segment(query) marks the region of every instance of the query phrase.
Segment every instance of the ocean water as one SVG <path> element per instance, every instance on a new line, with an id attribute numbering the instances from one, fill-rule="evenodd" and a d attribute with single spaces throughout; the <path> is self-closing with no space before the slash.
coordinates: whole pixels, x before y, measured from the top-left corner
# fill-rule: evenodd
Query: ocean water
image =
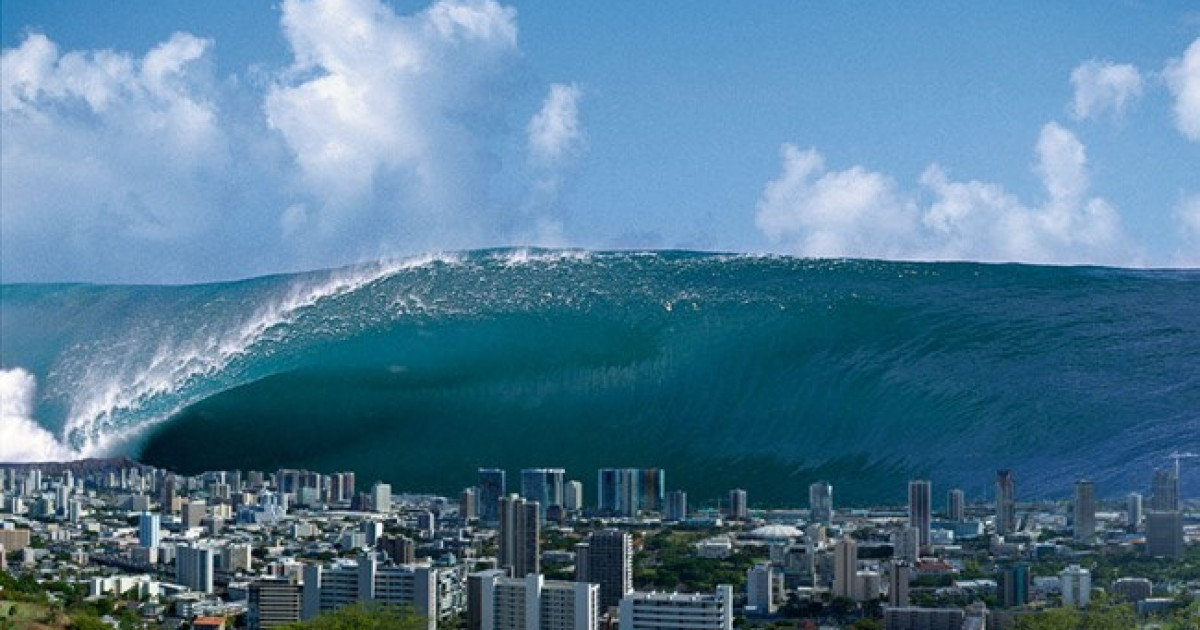
<path id="1" fill-rule="evenodd" d="M 803 505 L 811 481 L 830 480 L 839 504 L 903 500 L 907 478 L 931 477 L 939 498 L 952 486 L 982 499 L 998 467 L 1016 470 L 1019 497 L 1065 497 L 1076 478 L 1090 477 L 1103 497 L 1147 489 L 1153 468 L 1169 465 L 1172 451 L 1200 452 L 1200 271 L 829 260 L 665 252 L 489 250 L 382 262 L 328 271 L 190 286 L 10 285 L 0 288 L 0 383 L 4 396 L 0 461 L 122 454 L 176 470 L 306 468 L 357 471 L 361 485 L 383 478 L 399 488 L 453 493 L 474 483 L 476 467 L 564 467 L 592 499 L 598 467 L 664 467 L 668 487 L 688 490 L 694 504 L 716 499 L 733 487 L 747 488 L 753 503 Z M 1200 496 L 1200 458 L 1182 461 L 1184 494 Z"/>

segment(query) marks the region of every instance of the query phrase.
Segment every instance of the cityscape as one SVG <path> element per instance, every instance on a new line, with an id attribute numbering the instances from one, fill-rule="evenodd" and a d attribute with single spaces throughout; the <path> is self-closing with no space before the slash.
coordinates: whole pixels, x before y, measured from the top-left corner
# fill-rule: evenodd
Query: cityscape
<path id="1" fill-rule="evenodd" d="M 752 495 L 736 487 L 714 504 L 691 506 L 686 489 L 670 489 L 664 469 L 610 468 L 596 470 L 594 487 L 558 468 L 478 469 L 478 483 L 452 498 L 418 493 L 377 480 L 366 483 L 352 471 L 213 471 L 187 477 L 125 459 L 0 466 L 3 627 L 85 627 L 89 618 L 114 628 L 277 628 L 305 622 L 362 603 L 403 609 L 425 628 L 465 628 L 471 630 L 730 629 L 740 627 L 935 629 L 1041 628 L 1034 623 L 1065 614 L 1118 627 L 1195 628 L 1200 617 L 1200 505 L 1180 495 L 1178 465 L 1190 454 L 1175 453 L 1175 466 L 1155 470 L 1146 493 L 1106 500 L 1090 480 L 1076 480 L 1068 501 L 1022 501 L 1017 472 L 997 470 L 990 499 L 968 497 L 962 488 L 935 489 L 929 480 L 908 480 L 904 506 L 840 507 L 833 486 L 821 480 L 799 490 L 795 508 L 756 509 Z"/>

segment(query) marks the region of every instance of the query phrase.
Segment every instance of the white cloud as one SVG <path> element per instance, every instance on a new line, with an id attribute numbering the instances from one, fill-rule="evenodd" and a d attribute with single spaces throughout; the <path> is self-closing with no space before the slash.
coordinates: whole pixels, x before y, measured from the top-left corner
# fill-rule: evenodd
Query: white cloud
<path id="1" fill-rule="evenodd" d="M 365 222 L 391 236 L 399 234 L 434 236 L 442 247 L 471 242 L 470 227 L 487 232 L 486 215 L 488 175 L 496 170 L 491 140 L 502 130 L 510 69 L 518 58 L 516 12 L 493 2 L 439 2 L 412 16 L 400 16 L 376 0 L 286 0 L 282 5 L 284 33 L 294 53 L 295 64 L 267 94 L 264 107 L 269 125 L 281 134 L 300 168 L 302 185 L 322 203 L 310 209 L 322 234 L 339 236 L 354 222 Z"/>
<path id="2" fill-rule="evenodd" d="M 1200 37 L 1188 47 L 1181 59 L 1175 59 L 1168 63 L 1163 74 L 1169 88 L 1175 98 L 1174 109 L 1177 127 L 1184 136 L 1194 141 L 1200 141 Z"/>
<path id="3" fill-rule="evenodd" d="M 1180 238 L 1182 245 L 1181 249 L 1176 253 L 1174 263 L 1183 266 L 1193 266 L 1200 265 L 1200 194 L 1193 194 L 1182 199 L 1175 208 L 1174 217 L 1179 228 Z"/>
<path id="4" fill-rule="evenodd" d="M 1078 120 L 1099 118 L 1107 112 L 1116 117 L 1123 115 L 1127 104 L 1141 96 L 1143 87 L 1141 74 L 1134 65 L 1092 60 L 1081 64 L 1072 71 L 1070 80 L 1074 88 L 1074 98 L 1072 106 L 1072 116 Z"/>
<path id="5" fill-rule="evenodd" d="M 823 158 L 814 148 L 803 152 L 791 145 L 783 145 L 781 176 L 767 184 L 758 203 L 756 223 L 767 239 L 801 255 L 820 257 L 855 257 L 940 260 L 1024 261 L 1061 263 L 1090 262 L 1125 264 L 1135 261 L 1120 228 L 1120 219 L 1114 208 L 1102 198 L 1089 197 L 1085 148 L 1072 133 L 1054 122 L 1044 126 L 1035 147 L 1038 159 L 1035 167 L 1048 196 L 1041 205 L 1028 205 L 996 183 L 952 181 L 940 166 L 929 166 L 920 179 L 925 194 L 901 190 L 891 177 L 857 166 L 841 171 L 826 171 Z M 922 205 L 920 198 L 932 194 L 932 201 Z"/>
<path id="6" fill-rule="evenodd" d="M 0 78 L 0 122 L 3 132 L 0 198 L 4 264 L 19 268 L 30 262 L 15 258 L 23 248 L 27 257 L 38 250 L 54 252 L 48 259 L 67 268 L 89 268 L 103 250 L 165 247 L 200 233 L 213 218 L 206 210 L 217 193 L 205 183 L 205 177 L 223 168 L 227 155 L 226 139 L 217 122 L 218 112 L 211 93 L 209 52 L 212 42 L 179 32 L 140 57 L 108 50 L 61 52 L 45 34 L 29 34 L 19 47 L 3 50 Z"/>
<path id="7" fill-rule="evenodd" d="M 553 84 L 540 110 L 529 122 L 526 128 L 529 150 L 532 158 L 538 162 L 552 164 L 579 150 L 584 137 L 579 118 L 579 103 L 582 93 L 581 89 L 576 85 Z"/>

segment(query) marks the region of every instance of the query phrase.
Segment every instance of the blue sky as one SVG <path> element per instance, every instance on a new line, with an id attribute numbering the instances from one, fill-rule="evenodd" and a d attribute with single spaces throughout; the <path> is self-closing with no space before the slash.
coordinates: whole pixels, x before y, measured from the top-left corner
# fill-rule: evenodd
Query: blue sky
<path id="1" fill-rule="evenodd" d="M 83 2 L 16 0 L 2 5 L 3 159 L 0 163 L 0 281 L 192 282 L 338 265 L 376 257 L 491 246 L 530 245 L 606 248 L 673 248 L 920 260 L 969 260 L 1148 266 L 1200 266 L 1200 10 L 1188 2 L 1038 3 L 592 3 L 382 2 L 375 0 L 286 0 L 277 3 Z"/>

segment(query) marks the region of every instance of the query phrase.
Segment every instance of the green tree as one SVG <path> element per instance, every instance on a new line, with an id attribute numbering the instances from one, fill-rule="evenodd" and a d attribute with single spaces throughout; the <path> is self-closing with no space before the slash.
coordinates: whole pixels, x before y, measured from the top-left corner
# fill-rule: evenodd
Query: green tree
<path id="1" fill-rule="evenodd" d="M 307 621 L 285 627 L 290 630 L 425 630 L 428 622 L 425 618 L 415 614 L 411 609 L 371 603 L 360 602 L 318 616 Z"/>

